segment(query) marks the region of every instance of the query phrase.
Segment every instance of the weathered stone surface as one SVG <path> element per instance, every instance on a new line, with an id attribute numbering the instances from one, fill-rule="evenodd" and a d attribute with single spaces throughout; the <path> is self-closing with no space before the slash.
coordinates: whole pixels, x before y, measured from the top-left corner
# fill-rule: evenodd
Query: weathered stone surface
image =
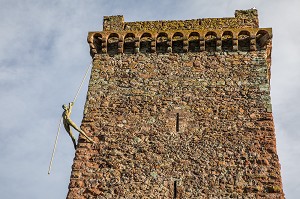
<path id="1" fill-rule="evenodd" d="M 123 31 L 121 30 L 129 31 L 152 30 L 170 30 L 179 29 L 183 30 L 204 29 L 232 28 L 250 27 L 255 28 L 259 27 L 258 20 L 258 15 L 256 9 L 251 9 L 249 10 L 239 10 L 235 12 L 235 17 L 229 18 L 206 18 L 202 19 L 182 20 L 164 21 L 166 20 L 158 21 L 152 21 L 130 22 L 124 22 L 124 19 L 122 15 L 114 16 L 105 16 L 103 22 L 103 31 Z"/>
<path id="2" fill-rule="evenodd" d="M 97 143 L 93 144 L 80 140 L 76 153 L 67 198 L 284 198 L 280 173 L 280 167 L 277 155 L 270 96 L 270 56 L 271 40 L 264 49 L 247 51 L 228 52 L 224 51 L 213 52 L 155 53 L 117 54 L 112 56 L 104 53 L 95 54 L 83 118 L 82 127 Z"/>

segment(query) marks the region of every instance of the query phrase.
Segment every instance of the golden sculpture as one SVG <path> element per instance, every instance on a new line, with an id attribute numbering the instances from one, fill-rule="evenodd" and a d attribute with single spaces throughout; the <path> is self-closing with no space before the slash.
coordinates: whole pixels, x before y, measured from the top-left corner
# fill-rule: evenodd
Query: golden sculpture
<path id="1" fill-rule="evenodd" d="M 72 102 L 68 104 L 70 105 L 63 105 L 62 107 L 64 110 L 63 115 L 62 113 L 63 123 L 65 128 L 72 140 L 74 145 L 75 151 L 77 147 L 77 146 L 75 138 L 73 134 L 72 133 L 70 126 L 74 128 L 76 130 L 81 134 L 87 138 L 90 142 L 94 143 L 94 141 L 90 138 L 88 137 L 84 131 L 77 127 L 77 125 L 72 121 L 70 117 L 73 104 L 75 104 Z"/>

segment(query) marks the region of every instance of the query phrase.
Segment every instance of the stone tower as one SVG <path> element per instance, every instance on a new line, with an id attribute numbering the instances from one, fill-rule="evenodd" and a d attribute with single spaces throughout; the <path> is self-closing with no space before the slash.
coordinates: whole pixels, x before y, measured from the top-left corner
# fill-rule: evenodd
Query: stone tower
<path id="1" fill-rule="evenodd" d="M 67 199 L 91 198 L 108 199 L 126 198 L 130 199 L 141 198 L 167 199 L 208 198 L 284 198 L 280 173 L 280 166 L 276 150 L 276 144 L 270 96 L 270 77 L 272 28 L 259 28 L 257 9 L 237 10 L 233 18 L 211 18 L 173 21 L 158 21 L 124 22 L 123 16 L 114 16 L 104 17 L 103 31 L 88 33 L 88 41 L 93 59 L 93 65 L 81 128 L 96 141 L 96 144 L 87 143 L 81 136 L 74 160 Z"/>

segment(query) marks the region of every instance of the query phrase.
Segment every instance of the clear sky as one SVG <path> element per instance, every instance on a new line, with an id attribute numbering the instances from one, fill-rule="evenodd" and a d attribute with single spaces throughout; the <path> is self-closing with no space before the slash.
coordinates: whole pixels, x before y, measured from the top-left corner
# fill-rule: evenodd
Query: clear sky
<path id="1" fill-rule="evenodd" d="M 28 199 L 57 199 L 66 197 L 74 154 L 73 145 L 67 134 L 63 129 L 59 138 L 56 156 L 53 164 L 51 176 L 47 174 L 48 168 L 58 124 L 62 110 L 61 105 L 72 101 L 91 59 L 86 38 L 89 31 L 102 31 L 102 19 L 104 15 L 124 15 L 126 21 L 161 20 L 206 18 L 213 17 L 233 17 L 235 10 L 256 7 L 259 13 L 260 27 L 273 27 L 273 42 L 271 78 L 271 93 L 277 140 L 277 148 L 281 165 L 284 190 L 288 199 L 299 198 L 300 188 L 300 114 L 300 108 L 299 104 L 300 94 L 300 16 L 299 12 L 300 0 L 158 0 L 22 0 L 0 0 L 0 149 L 0 198 L 7 199 L 23 198 Z M 88 82 L 85 83 L 74 107 L 72 118 L 77 124 L 81 122 Z"/>

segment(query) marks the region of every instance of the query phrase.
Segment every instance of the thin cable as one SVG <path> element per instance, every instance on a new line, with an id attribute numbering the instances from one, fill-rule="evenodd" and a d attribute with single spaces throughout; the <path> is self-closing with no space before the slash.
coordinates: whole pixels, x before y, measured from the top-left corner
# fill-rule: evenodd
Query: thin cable
<path id="1" fill-rule="evenodd" d="M 48 171 L 48 175 L 50 175 L 52 164 L 54 157 L 56 149 L 58 139 L 60 131 L 61 125 L 63 120 L 62 116 L 61 118 L 58 126 L 58 129 L 56 137 L 54 146 L 51 159 Z"/>
<path id="2" fill-rule="evenodd" d="M 87 70 L 86 71 L 86 72 L 83 79 L 77 92 L 74 98 L 73 102 L 74 104 L 82 87 L 88 73 L 88 72 L 92 65 L 93 61 L 94 60 L 92 60 Z"/>

